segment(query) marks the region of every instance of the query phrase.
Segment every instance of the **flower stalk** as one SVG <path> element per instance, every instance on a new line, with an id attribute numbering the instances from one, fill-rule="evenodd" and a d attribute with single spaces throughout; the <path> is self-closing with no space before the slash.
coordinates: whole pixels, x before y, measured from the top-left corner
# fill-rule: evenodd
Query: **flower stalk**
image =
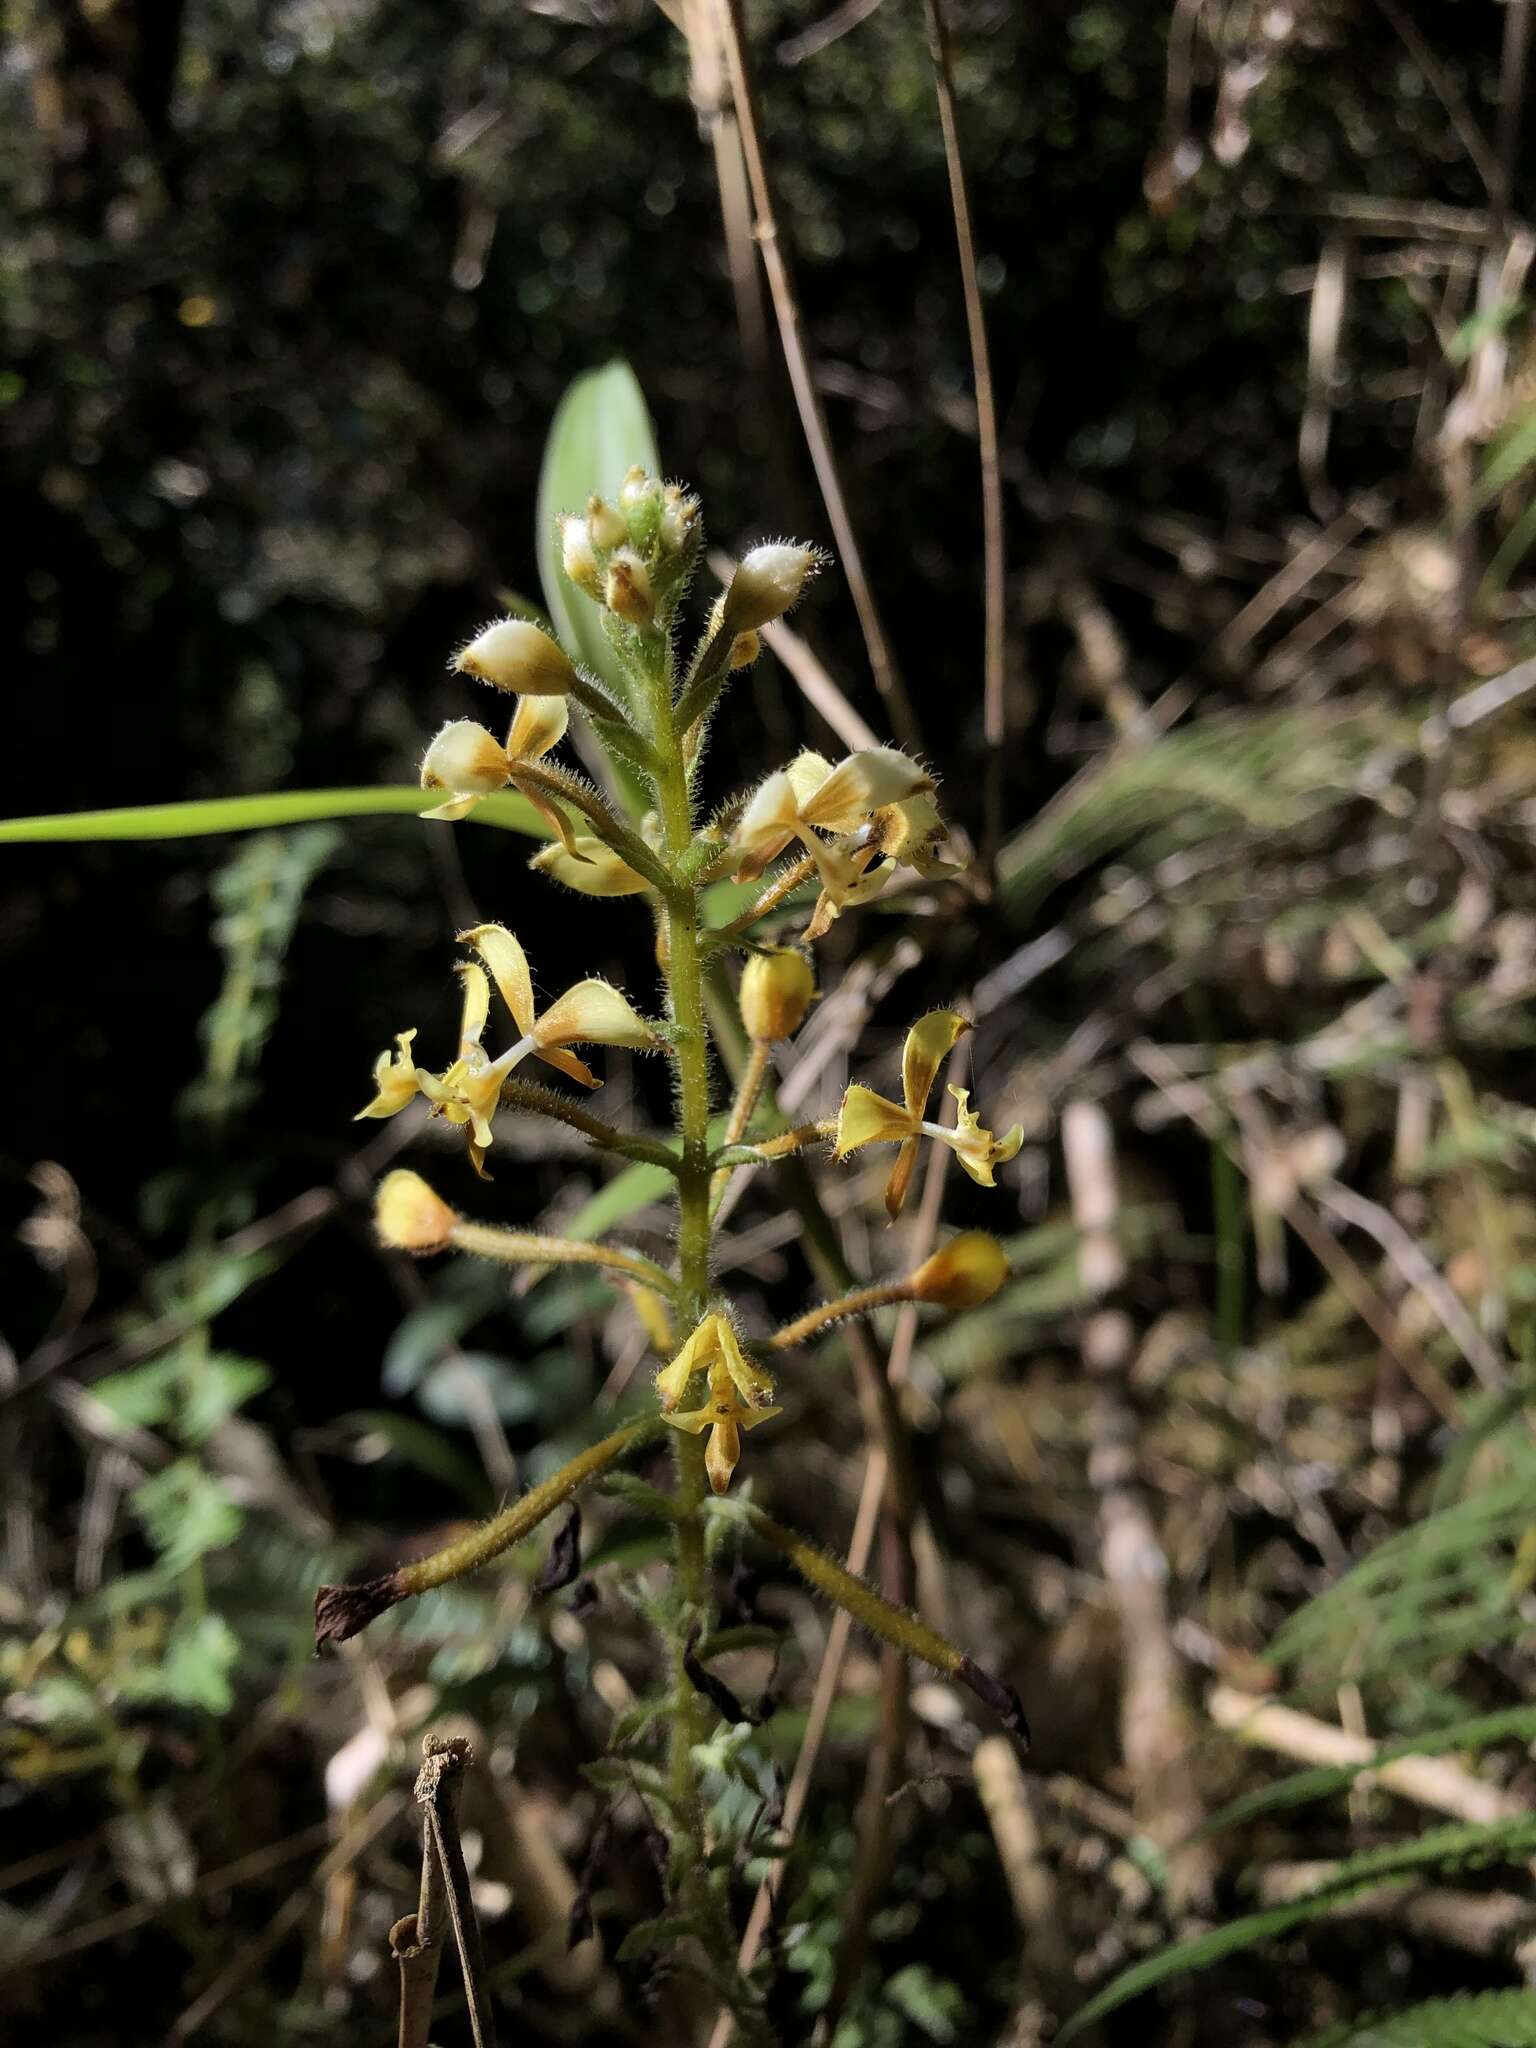
<path id="1" fill-rule="evenodd" d="M 420 1098 L 465 1136 L 471 1165 L 482 1177 L 498 1119 L 521 1113 L 561 1122 L 602 1151 L 664 1169 L 676 1190 L 673 1270 L 634 1246 L 567 1239 L 466 1217 L 416 1173 L 397 1169 L 379 1186 L 375 1226 L 384 1245 L 418 1255 L 455 1251 L 522 1266 L 591 1266 L 622 1283 L 660 1364 L 648 1410 L 591 1445 L 491 1520 L 430 1555 L 360 1584 L 318 1590 L 316 1643 L 342 1643 L 400 1601 L 448 1584 L 505 1554 L 579 1491 L 664 1434 L 674 1461 L 671 1494 L 643 1488 L 673 1539 L 671 1590 L 647 1603 L 668 1668 L 665 1758 L 645 1767 L 667 1839 L 668 1910 L 697 1969 L 728 2004 L 743 2042 L 767 2044 L 761 1989 L 736 1969 L 729 1864 L 707 1827 L 719 1757 L 707 1739 L 730 1694 L 701 1680 L 700 1644 L 717 1638 L 710 1518 L 723 1512 L 902 1657 L 917 1657 L 965 1685 L 1022 1733 L 1017 1697 L 926 1623 L 758 1509 L 727 1496 L 750 1432 L 782 1414 L 769 1364 L 840 1321 L 901 1301 L 960 1311 L 988 1299 L 1008 1275 L 1004 1252 L 985 1232 L 962 1233 L 905 1276 L 860 1285 L 843 1269 L 799 1153 L 829 1143 L 840 1159 L 872 1143 L 898 1146 L 887 1201 L 896 1216 L 923 1143 L 949 1144 L 981 1186 L 1018 1150 L 1018 1132 L 997 1140 L 961 1098 L 958 1129 L 925 1115 L 939 1069 L 969 1022 L 954 1011 L 931 1012 L 908 1033 L 900 1102 L 854 1083 L 835 1116 L 749 1142 L 776 1045 L 795 1036 L 817 995 L 812 946 L 834 921 L 870 900 L 899 865 L 931 875 L 943 829 L 927 768 L 895 747 L 868 746 L 835 763 L 807 751 L 728 802 L 700 829 L 695 784 L 712 717 L 731 676 L 758 656 L 758 630 L 795 604 L 822 560 L 815 549 L 774 541 L 746 553 L 689 662 L 676 654 L 676 612 L 703 541 L 697 500 L 637 470 L 561 524 L 562 560 L 573 588 L 601 608 L 603 628 L 629 678 L 625 711 L 538 626 L 510 618 L 489 625 L 455 659 L 458 670 L 520 701 L 505 743 L 471 721 L 453 721 L 429 748 L 423 778 L 448 794 L 437 815 L 451 822 L 509 782 L 542 810 L 557 836 L 532 864 L 536 875 L 583 895 L 636 900 L 653 926 L 665 1017 L 652 1023 L 621 988 L 588 977 L 542 1005 L 522 946 L 506 925 L 483 923 L 459 935 L 462 1006 L 456 1055 L 441 1067 L 418 1065 L 412 1029 L 377 1059 L 366 1117 L 392 1117 Z M 712 1274 L 714 1217 L 736 1167 L 782 1165 L 787 1198 L 807 1219 L 807 1250 L 823 1286 L 844 1289 L 754 1344 Z M 576 1046 L 658 1053 L 671 1064 L 676 1125 L 666 1137 L 630 1133 L 521 1071 L 537 1059 L 586 1089 L 602 1085 Z M 550 755 L 565 736 L 569 702 L 587 711 L 599 741 L 648 783 L 652 810 L 632 822 Z M 713 1073 L 706 975 L 717 1035 L 746 1046 L 721 1144 L 712 1145 Z M 702 912 L 706 889 L 729 873 L 765 885 L 748 912 L 711 930 Z M 810 880 L 820 891 L 803 931 L 762 943 L 753 928 L 783 913 Z M 729 951 L 749 952 L 733 1014 L 725 1015 Z"/>

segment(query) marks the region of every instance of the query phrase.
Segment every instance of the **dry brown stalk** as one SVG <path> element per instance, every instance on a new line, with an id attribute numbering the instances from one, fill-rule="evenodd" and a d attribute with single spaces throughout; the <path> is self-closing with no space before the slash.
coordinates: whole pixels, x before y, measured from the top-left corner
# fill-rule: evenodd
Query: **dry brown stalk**
<path id="1" fill-rule="evenodd" d="M 1083 1365 L 1099 1389 L 1091 1424 L 1090 1480 L 1098 1493 L 1101 1562 L 1121 1628 L 1124 1669 L 1120 1723 L 1122 1755 L 1135 1792 L 1136 1813 L 1149 1838 L 1168 1851 L 1170 1894 L 1179 1909 L 1202 1905 L 1211 1893 L 1215 1864 L 1208 1846 L 1189 1841 L 1204 1819 L 1204 1807 L 1189 1764 L 1192 1717 L 1185 1695 L 1181 1662 L 1173 1643 L 1167 1597 L 1168 1563 L 1139 1482 L 1139 1424 L 1127 1392 L 1135 1335 L 1130 1317 L 1111 1303 L 1127 1272 L 1118 1232 L 1119 1199 L 1112 1127 L 1101 1105 L 1080 1098 L 1068 1104 L 1062 1115 L 1062 1143 L 1072 1212 L 1079 1231 L 1079 1273 L 1083 1291 L 1102 1304 L 1087 1315 L 1082 1334 Z"/>
<path id="2" fill-rule="evenodd" d="M 983 709 L 987 767 L 985 854 L 990 866 L 1000 836 L 1002 760 L 1006 736 L 1005 700 L 1006 600 L 1003 494 L 996 405 L 967 184 L 960 144 L 947 30 L 941 0 L 924 0 L 924 16 L 934 77 L 957 242 L 975 398 L 983 519 L 984 649 Z"/>
<path id="3" fill-rule="evenodd" d="M 766 155 L 761 140 L 739 0 L 715 0 L 755 213 L 754 233 L 761 252 L 792 389 L 839 557 L 856 609 L 875 682 L 900 743 L 912 749 L 921 744 L 915 713 L 894 661 L 852 524 L 821 401 L 809 363 L 787 250 L 780 235 Z"/>
<path id="4" fill-rule="evenodd" d="M 1312 1766 L 1347 1767 L 1370 1763 L 1379 1750 L 1371 1740 L 1265 1698 L 1245 1693 L 1227 1684 L 1218 1684 L 1207 1694 L 1206 1709 L 1214 1724 L 1245 1742 Z M 1529 1814 L 1529 1802 L 1484 1781 L 1453 1758 L 1440 1756 L 1403 1756 L 1385 1762 L 1371 1772 L 1372 1780 L 1387 1790 L 1456 1819 L 1486 1826 Z"/>

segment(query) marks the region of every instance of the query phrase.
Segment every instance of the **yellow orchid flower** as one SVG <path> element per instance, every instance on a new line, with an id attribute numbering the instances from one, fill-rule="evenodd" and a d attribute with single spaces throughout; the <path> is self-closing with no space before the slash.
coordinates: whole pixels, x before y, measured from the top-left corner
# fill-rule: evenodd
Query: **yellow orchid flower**
<path id="1" fill-rule="evenodd" d="M 484 965 L 468 961 L 459 967 L 464 989 L 457 1059 L 439 1075 L 416 1068 L 409 1055 L 415 1032 L 400 1034 L 396 1059 L 383 1054 L 375 1068 L 376 1096 L 358 1116 L 394 1115 L 420 1092 L 434 1104 L 434 1113 L 465 1129 L 471 1162 L 484 1178 L 483 1157 L 492 1140 L 491 1123 L 505 1078 L 527 1057 L 537 1056 L 585 1087 L 600 1085 L 585 1064 L 565 1048 L 574 1042 L 597 1043 L 649 1050 L 656 1047 L 655 1035 L 617 990 L 598 980 L 577 982 L 541 1015 L 536 1015 L 530 970 L 520 942 L 501 925 L 483 924 L 460 934 L 460 942 L 474 947 Z M 521 1034 L 514 1044 L 493 1060 L 482 1047 L 493 980 Z"/>
<path id="2" fill-rule="evenodd" d="M 774 1386 L 770 1376 L 747 1360 L 728 1318 L 713 1313 L 702 1321 L 671 1365 L 656 1375 L 665 1417 L 671 1425 L 694 1435 L 710 1431 L 704 1460 L 713 1491 L 725 1493 L 741 1455 L 741 1433 L 782 1412 L 770 1402 Z M 691 1410 L 675 1409 L 696 1370 L 708 1368 L 707 1394 L 703 1405 Z"/>
<path id="3" fill-rule="evenodd" d="M 937 879 L 962 872 L 961 868 L 937 859 L 932 850 L 947 831 L 932 795 L 926 790 L 876 811 L 849 851 L 858 873 L 852 885 L 837 894 L 824 888 L 803 936 L 810 942 L 822 936 L 844 909 L 860 907 L 877 898 L 899 866 L 909 866 L 926 878 Z"/>
<path id="4" fill-rule="evenodd" d="M 504 747 L 484 727 L 465 719 L 445 725 L 428 748 L 421 767 L 421 788 L 451 790 L 449 800 L 421 814 L 427 819 L 453 821 L 465 818 L 486 795 L 511 784 L 537 809 L 568 850 L 574 851 L 572 829 L 560 810 L 518 773 L 521 766 L 539 761 L 561 741 L 568 727 L 568 702 L 562 695 L 525 695 L 520 697 Z"/>
<path id="5" fill-rule="evenodd" d="M 862 831 L 878 813 L 932 789 L 932 779 L 908 757 L 889 747 L 856 751 L 834 768 L 819 754 L 807 752 L 761 784 L 747 805 L 734 831 L 738 880 L 752 881 L 796 840 L 813 857 L 824 889 L 809 935 L 818 937 L 854 891 L 866 867 L 877 857 L 878 847 L 828 844 L 823 832 L 845 837 Z"/>
<path id="6" fill-rule="evenodd" d="M 869 1143 L 894 1142 L 901 1146 L 884 1195 L 891 1221 L 902 1212 L 922 1135 L 950 1145 L 967 1174 L 981 1185 L 994 1186 L 993 1166 L 1013 1158 L 1022 1145 L 1023 1129 L 1017 1125 L 1000 1140 L 980 1125 L 979 1116 L 969 1109 L 969 1091 L 952 1087 L 960 1115 L 955 1130 L 923 1118 L 938 1069 L 971 1022 L 956 1012 L 940 1010 L 928 1013 L 909 1030 L 902 1055 L 903 1102 L 898 1104 L 863 1085 L 853 1083 L 845 1092 L 837 1124 L 835 1156 L 840 1159 Z"/>
<path id="7" fill-rule="evenodd" d="M 747 1405 L 761 1409 L 771 1401 L 775 1386 L 771 1375 L 747 1359 L 733 1325 L 725 1315 L 713 1311 L 702 1319 L 675 1358 L 655 1376 L 664 1413 L 674 1409 L 683 1398 L 695 1372 L 721 1366 Z"/>

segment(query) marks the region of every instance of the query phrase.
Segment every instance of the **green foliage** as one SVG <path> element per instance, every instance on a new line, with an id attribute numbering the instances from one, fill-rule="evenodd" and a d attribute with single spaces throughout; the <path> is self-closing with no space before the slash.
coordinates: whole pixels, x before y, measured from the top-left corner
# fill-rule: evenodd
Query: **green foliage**
<path id="1" fill-rule="evenodd" d="M 356 789 L 283 791 L 254 795 L 14 818 L 0 820 L 0 843 L 47 843 L 173 839 L 257 830 L 348 818 L 387 815 L 415 816 L 441 802 L 441 793 L 406 787 L 372 787 Z M 472 815 L 476 821 L 547 841 L 550 829 L 529 803 L 514 792 L 501 791 L 482 799 Z"/>
<path id="2" fill-rule="evenodd" d="M 1524 1816 L 1489 1826 L 1456 1823 L 1425 1831 L 1415 1839 L 1347 1857 L 1311 1892 L 1284 1904 L 1232 1919 L 1203 1934 L 1172 1944 L 1125 1970 L 1070 2018 L 1057 2038 L 1064 2046 L 1097 2020 L 1145 1992 L 1312 1922 L 1333 1906 L 1375 1888 L 1507 1862 L 1517 1862 L 1536 1851 L 1536 1816 Z"/>
<path id="3" fill-rule="evenodd" d="M 1303 1770 L 1237 1798 L 1210 1815 L 1198 1833 L 1204 1837 L 1248 1823 L 1267 1814 L 1326 1798 L 1354 1783 L 1357 1778 L 1401 1757 L 1443 1755 L 1454 1751 L 1472 1755 L 1499 1741 L 1536 1738 L 1536 1707 L 1519 1707 L 1461 1719 L 1445 1727 L 1426 1730 L 1402 1742 L 1383 1744 L 1370 1759 L 1360 1763 Z"/>
<path id="4" fill-rule="evenodd" d="M 1112 853 L 1134 850 L 1142 867 L 1174 848 L 1189 849 L 1230 830 L 1236 822 L 1263 836 L 1291 831 L 1356 795 L 1359 767 L 1370 750 L 1391 738 L 1390 722 L 1352 709 L 1348 715 L 1304 716 L 1288 710 L 1201 719 L 1146 746 L 1116 753 L 1004 846 L 999 857 L 999 882 L 1013 913 L 1023 919 L 1063 878 Z"/>
<path id="5" fill-rule="evenodd" d="M 1526 1627 L 1517 1610 L 1526 1579 L 1515 1567 L 1515 1550 L 1532 1523 L 1531 1454 L 1510 1435 L 1504 1439 L 1521 1475 L 1488 1486 L 1407 1526 L 1288 1619 L 1275 1639 L 1271 1653 L 1282 1662 L 1297 1665 L 1321 1683 L 1390 1670 L 1398 1675 L 1517 1636 Z"/>
<path id="6" fill-rule="evenodd" d="M 541 583 L 549 613 L 567 650 L 624 702 L 629 702 L 632 686 L 628 671 L 602 624 L 603 613 L 569 583 L 563 570 L 557 520 L 564 513 L 581 513 L 594 492 L 614 497 L 627 471 L 634 465 L 653 475 L 661 471 L 652 424 L 642 391 L 628 363 L 618 359 L 573 381 L 555 412 L 545 444 L 536 511 L 536 544 Z"/>
<path id="7" fill-rule="evenodd" d="M 1521 1989 L 1427 2001 L 1399 2014 L 1367 2016 L 1309 2037 L 1297 2048 L 1536 2048 L 1536 1990 Z"/>

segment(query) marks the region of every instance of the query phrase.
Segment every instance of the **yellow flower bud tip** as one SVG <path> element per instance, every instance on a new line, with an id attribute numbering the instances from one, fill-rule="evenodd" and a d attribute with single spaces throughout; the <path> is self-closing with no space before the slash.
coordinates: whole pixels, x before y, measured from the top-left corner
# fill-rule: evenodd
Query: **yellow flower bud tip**
<path id="1" fill-rule="evenodd" d="M 559 521 L 563 572 L 572 584 L 594 598 L 600 594 L 600 580 L 594 547 L 588 521 L 572 516 L 564 516 Z"/>
<path id="2" fill-rule="evenodd" d="M 762 545 L 749 551 L 741 561 L 724 596 L 723 624 L 736 635 L 759 628 L 789 611 L 802 595 L 805 585 L 827 559 L 818 548 L 793 543 L 781 542 Z"/>
<path id="3" fill-rule="evenodd" d="M 962 1233 L 929 1257 L 910 1277 L 908 1284 L 912 1296 L 919 1301 L 954 1311 L 978 1306 L 990 1299 L 1008 1278 L 1009 1267 L 1001 1244 L 987 1232 L 973 1231 Z"/>
<path id="4" fill-rule="evenodd" d="M 761 644 L 759 634 L 754 630 L 737 635 L 732 645 L 729 661 L 731 671 L 737 671 L 752 665 L 760 656 Z"/>
<path id="5" fill-rule="evenodd" d="M 641 558 L 633 549 L 623 548 L 612 557 L 607 570 L 604 595 L 607 608 L 631 625 L 644 626 L 651 622 L 654 610 L 650 576 Z"/>
<path id="6" fill-rule="evenodd" d="M 444 789 L 463 794 L 485 795 L 505 787 L 510 775 L 510 764 L 506 750 L 487 729 L 468 719 L 446 723 L 428 747 L 421 764 L 420 784 L 423 789 Z"/>
<path id="7" fill-rule="evenodd" d="M 375 1193 L 374 1223 L 378 1237 L 386 1247 L 420 1255 L 442 1250 L 447 1246 L 459 1217 L 417 1173 L 399 1168 L 385 1176 Z"/>
<path id="8" fill-rule="evenodd" d="M 626 522 L 617 511 L 595 493 L 589 500 L 586 509 L 586 522 L 591 542 L 594 547 L 605 551 L 621 546 L 628 538 Z"/>
<path id="9" fill-rule="evenodd" d="M 751 956 L 744 967 L 739 994 L 739 1011 L 748 1036 L 756 1042 L 771 1043 L 791 1037 L 803 1021 L 815 994 L 814 974 L 808 961 L 798 952 L 785 950 Z"/>
<path id="10" fill-rule="evenodd" d="M 508 617 L 488 624 L 453 659 L 451 667 L 505 691 L 517 694 L 567 694 L 575 677 L 574 665 L 556 641 L 530 621 Z"/>

